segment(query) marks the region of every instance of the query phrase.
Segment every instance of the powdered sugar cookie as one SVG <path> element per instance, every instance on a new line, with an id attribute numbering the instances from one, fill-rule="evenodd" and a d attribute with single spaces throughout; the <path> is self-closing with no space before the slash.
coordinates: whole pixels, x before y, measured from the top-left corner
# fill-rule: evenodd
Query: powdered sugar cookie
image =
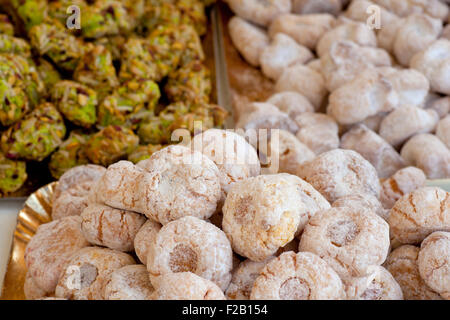
<path id="1" fill-rule="evenodd" d="M 72 216 L 64 218 L 39 226 L 36 233 L 27 245 L 24 256 L 29 276 L 33 278 L 35 284 L 45 292 L 50 293 L 54 292 L 61 274 L 72 255 L 81 249 L 90 245 L 85 239 L 81 230 L 81 218 L 77 216 Z"/>
<path id="2" fill-rule="evenodd" d="M 436 231 L 450 231 L 450 200 L 449 193 L 437 187 L 424 187 L 416 190 L 400 198 L 395 204 L 391 210 L 390 215 L 388 220 L 391 230 L 393 236 L 402 243 L 407 244 L 412 244 L 419 243 L 430 234 Z"/>
<path id="3" fill-rule="evenodd" d="M 308 223 L 302 235 L 299 247 L 300 252 L 304 251 L 313 252 L 323 259 L 343 278 L 357 277 L 363 275 L 369 266 L 376 265 L 381 265 L 386 259 L 390 247 L 389 226 L 382 218 L 371 211 L 364 208 L 345 207 L 319 211 Z"/>
<path id="4" fill-rule="evenodd" d="M 339 198 L 357 193 L 367 193 L 379 198 L 380 192 L 380 184 L 376 170 L 370 163 L 357 153 L 351 150 L 336 149 L 322 154 L 318 156 L 313 160 L 305 163 L 301 165 L 297 174 L 308 182 L 325 197 L 328 201 L 333 202 Z"/>
<path id="5" fill-rule="evenodd" d="M 299 44 L 289 36 L 278 32 L 273 38 L 269 46 L 266 47 L 262 52 L 260 58 L 260 63 L 263 72 L 267 77 L 276 81 L 286 69 L 296 64 L 304 64 L 313 58 L 313 55 L 309 49 Z"/>
<path id="6" fill-rule="evenodd" d="M 334 270 L 323 260 L 311 253 L 301 252 L 296 254 L 293 252 L 286 252 L 271 261 L 265 266 L 260 275 L 255 282 L 251 294 L 251 300 L 338 300 L 346 298 L 341 280 Z"/>
<path id="7" fill-rule="evenodd" d="M 384 268 L 380 266 L 369 266 L 366 271 L 366 275 L 348 280 L 345 284 L 346 288 L 347 299 L 352 300 L 403 300 L 403 294 L 401 288 L 392 275 Z"/>
<path id="8" fill-rule="evenodd" d="M 107 247 L 115 250 L 127 252 L 134 250 L 134 240 L 137 233 L 146 220 L 143 215 L 133 212 L 116 209 L 100 204 L 89 204 L 87 208 L 83 210 L 81 216 L 82 220 L 81 227 L 84 237 L 92 244 Z"/>
<path id="9" fill-rule="evenodd" d="M 441 300 L 441 296 L 428 287 L 420 275 L 417 263 L 419 248 L 411 245 L 403 245 L 392 252 L 389 256 L 384 266 L 393 276 L 402 289 L 403 295 L 405 300 Z"/>
<path id="10" fill-rule="evenodd" d="M 435 232 L 430 235 L 422 242 L 418 257 L 418 265 L 420 274 L 428 286 L 441 295 L 445 300 L 450 300 L 450 232 Z"/>
<path id="11" fill-rule="evenodd" d="M 263 2 L 256 0 L 248 0 L 244 1 L 240 0 L 226 0 L 233 12 L 240 17 L 262 26 L 268 26 L 272 20 L 281 14 L 285 13 L 289 13 L 291 10 L 291 0 L 267 0 Z"/>
<path id="12" fill-rule="evenodd" d="M 194 217 L 186 217 L 173 221 L 163 227 L 157 235 L 147 257 L 147 268 L 149 272 L 152 283 L 155 284 L 157 278 L 168 273 L 187 272 L 191 272 L 196 274 L 215 283 L 223 290 L 227 288 L 231 279 L 232 261 L 232 251 L 230 243 L 225 234 L 219 229 L 213 225 L 207 222 Z"/>
<path id="13" fill-rule="evenodd" d="M 275 106 L 283 112 L 287 113 L 293 120 L 299 115 L 305 112 L 314 112 L 314 108 L 312 104 L 305 97 L 299 93 L 290 91 L 283 92 L 277 93 L 270 97 L 266 102 Z"/>
<path id="14" fill-rule="evenodd" d="M 108 283 L 114 271 L 128 265 L 136 264 L 134 260 L 130 255 L 114 250 L 95 247 L 89 247 L 80 250 L 72 256 L 62 273 L 55 291 L 56 297 L 74 300 L 105 300 L 105 287 Z"/>
<path id="15" fill-rule="evenodd" d="M 450 151 L 440 139 L 434 135 L 430 134 L 418 134 L 410 139 L 403 147 L 400 154 L 408 165 L 415 166 L 423 170 L 429 179 L 441 179 L 450 178 Z"/>

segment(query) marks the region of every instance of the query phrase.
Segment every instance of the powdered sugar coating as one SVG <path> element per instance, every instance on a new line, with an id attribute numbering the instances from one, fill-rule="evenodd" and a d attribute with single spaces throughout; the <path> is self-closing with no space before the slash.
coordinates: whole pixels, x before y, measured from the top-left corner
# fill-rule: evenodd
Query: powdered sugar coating
<path id="1" fill-rule="evenodd" d="M 289 13 L 291 10 L 291 0 L 267 0 L 263 1 L 255 0 L 248 0 L 244 1 L 240 0 L 226 0 L 226 1 L 234 13 L 240 17 L 249 21 L 257 24 L 263 26 L 268 26 L 274 18 L 281 14 L 285 13 Z"/>
<path id="2" fill-rule="evenodd" d="M 441 179 L 450 178 L 450 151 L 440 139 L 434 135 L 430 134 L 418 134 L 410 139 L 403 147 L 401 151 L 401 155 L 404 159 L 407 165 L 415 166 L 423 170 L 429 179 Z"/>
<path id="3" fill-rule="evenodd" d="M 399 153 L 385 140 L 377 134 L 369 129 L 364 125 L 357 125 L 341 137 L 341 148 L 353 150 L 357 152 L 372 164 L 376 168 L 379 178 L 386 178 L 392 175 L 397 171 L 405 166 L 405 164 Z"/>
<path id="4" fill-rule="evenodd" d="M 53 194 L 52 209 L 52 219 L 54 220 L 69 216 L 79 216 L 88 203 L 87 197 L 91 188 L 101 177 L 105 173 L 106 169 L 103 167 L 96 165 L 89 164 L 72 168 L 62 175 L 57 185 Z"/>
<path id="5" fill-rule="evenodd" d="M 125 253 L 109 249 L 94 247 L 90 247 L 79 250 L 75 255 L 73 255 L 62 273 L 55 291 L 56 297 L 74 300 L 105 300 L 105 287 L 109 281 L 112 273 L 116 270 L 122 268 L 123 266 L 135 264 L 134 259 L 129 255 Z"/>
<path id="6" fill-rule="evenodd" d="M 269 28 L 269 33 L 270 37 L 274 37 L 278 33 L 283 33 L 290 36 L 300 44 L 312 50 L 316 49 L 316 44 L 325 32 L 333 27 L 335 23 L 335 18 L 329 14 L 308 14 L 304 15 L 288 14 L 282 14 L 273 20 Z"/>
<path id="7" fill-rule="evenodd" d="M 259 175 L 261 170 L 260 162 L 255 148 L 246 141 L 245 138 L 236 133 L 229 131 L 217 129 L 210 129 L 195 136 L 191 143 L 191 148 L 202 153 L 213 161 L 217 166 L 220 172 L 220 181 L 223 193 L 222 197 L 222 201 L 224 201 L 227 193 L 231 187 L 235 182 L 244 180 L 250 177 Z"/>
<path id="8" fill-rule="evenodd" d="M 260 58 L 260 63 L 263 73 L 269 78 L 276 81 L 281 76 L 285 69 L 289 68 L 296 64 L 305 64 L 314 57 L 309 49 L 299 44 L 289 36 L 278 32 L 273 38 L 269 46 L 266 47 L 262 52 Z"/>
<path id="9" fill-rule="evenodd" d="M 384 208 L 391 209 L 394 205 L 402 196 L 411 192 L 417 189 L 425 186 L 426 181 L 426 177 L 424 173 L 421 169 L 414 167 L 408 167 L 401 169 L 389 178 L 382 182 L 381 189 L 380 200 Z"/>
<path id="10" fill-rule="evenodd" d="M 314 152 L 318 155 L 331 150 L 337 149 L 339 146 L 339 129 L 338 125 L 334 119 L 326 114 L 309 112 L 305 112 L 296 117 L 295 120 L 299 127 L 299 131 L 297 133 L 297 138 Z"/>
<path id="11" fill-rule="evenodd" d="M 140 229 L 136 235 L 134 239 L 134 244 L 135 252 L 140 261 L 145 265 L 147 264 L 147 259 L 148 253 L 151 248 L 154 244 L 156 237 L 160 230 L 162 226 L 160 224 L 149 219 L 144 224 Z"/>
<path id="12" fill-rule="evenodd" d="M 147 269 L 142 265 L 129 265 L 114 271 L 111 275 L 109 283 L 105 287 L 105 300 L 150 300 L 154 291 L 154 289 L 149 279 Z"/>
<path id="13" fill-rule="evenodd" d="M 27 245 L 24 256 L 29 276 L 32 277 L 36 285 L 44 291 L 48 293 L 54 292 L 60 276 L 63 271 L 64 267 L 74 253 L 83 248 L 89 245 L 82 234 L 81 227 L 81 218 L 77 216 L 71 216 L 48 223 L 39 226 L 36 233 Z"/>
<path id="14" fill-rule="evenodd" d="M 259 176 L 235 184 L 228 195 L 223 208 L 223 229 L 229 238 L 235 252 L 254 261 L 262 261 L 274 254 L 279 248 L 284 246 L 293 240 L 294 236 L 300 233 L 310 217 L 317 211 L 330 206 L 325 199 L 307 183 L 295 176 L 287 174 L 278 174 L 276 175 Z"/>
<path id="15" fill-rule="evenodd" d="M 247 62 L 253 66 L 258 67 L 260 64 L 260 59 L 262 52 L 269 44 L 269 38 L 266 31 L 248 22 L 241 18 L 235 16 L 229 21 L 228 28 L 231 39 L 234 45 Z"/>
<path id="16" fill-rule="evenodd" d="M 129 252 L 134 250 L 134 240 L 137 233 L 146 220 L 143 215 L 133 212 L 113 208 L 99 204 L 89 204 L 87 208 L 83 210 L 81 216 L 82 220 L 81 227 L 84 236 L 91 244 L 101 246 L 120 251 Z"/>
<path id="17" fill-rule="evenodd" d="M 348 207 L 356 209 L 356 210 L 361 209 L 366 209 L 377 214 L 377 215 L 381 217 L 385 220 L 388 218 L 389 210 L 384 209 L 381 203 L 377 198 L 372 195 L 368 194 L 351 194 L 353 195 L 348 195 L 340 198 L 335 201 L 331 206 L 336 208 L 343 207 Z"/>
<path id="18" fill-rule="evenodd" d="M 344 40 L 340 40 L 332 44 L 328 53 L 324 54 L 321 58 L 321 71 L 325 79 L 326 84 L 328 91 L 333 91 L 344 85 L 352 80 L 365 69 L 375 67 L 391 66 L 391 59 L 388 53 L 384 50 L 376 48 L 361 46 L 352 41 Z"/>
<path id="19" fill-rule="evenodd" d="M 181 272 L 177 273 L 171 273 L 165 274 L 158 278 L 158 282 L 153 282 L 156 291 L 153 295 L 154 300 L 225 300 L 225 297 L 222 291 L 217 285 L 210 281 L 200 277 L 190 272 Z"/>
<path id="20" fill-rule="evenodd" d="M 292 91 L 300 93 L 308 99 L 314 106 L 317 111 L 322 105 L 328 92 L 325 86 L 325 82 L 323 76 L 315 70 L 301 64 L 297 64 L 286 69 L 279 78 L 275 86 L 275 91 L 277 92 Z"/>
<path id="21" fill-rule="evenodd" d="M 157 278 L 168 273 L 187 272 L 191 272 L 211 281 L 215 283 L 222 289 L 226 289 L 231 279 L 232 261 L 232 251 L 230 243 L 223 231 L 211 224 L 207 222 L 194 217 L 185 217 L 174 221 L 173 221 L 163 227 L 155 238 L 154 244 L 149 251 L 147 259 L 147 268 L 149 272 L 152 283 L 155 283 Z"/>
<path id="22" fill-rule="evenodd" d="M 319 212 L 309 221 L 302 235 L 299 247 L 299 252 L 306 251 L 315 253 L 327 262 L 342 278 L 357 277 L 362 275 L 370 265 L 381 265 L 386 259 L 390 247 L 389 226 L 380 216 L 364 208 L 344 207 L 342 208 L 333 208 Z"/>
<path id="23" fill-rule="evenodd" d="M 293 252 L 286 252 L 271 261 L 265 266 L 260 275 L 255 282 L 251 294 L 251 300 L 339 300 L 344 298 L 345 296 L 341 280 L 334 270 L 323 260 L 311 253 L 301 252 L 296 254 Z"/>
<path id="24" fill-rule="evenodd" d="M 441 296 L 429 288 L 421 277 L 418 269 L 417 260 L 419 252 L 419 248 L 411 245 L 403 245 L 392 252 L 388 257 L 384 266 L 393 276 L 402 289 L 405 300 L 441 300 Z"/>
<path id="25" fill-rule="evenodd" d="M 417 134 L 424 133 L 428 133 L 434 131 L 439 120 L 437 112 L 431 109 L 423 109 L 413 106 L 405 106 L 392 112 L 384 118 L 380 125 L 380 136 L 382 137 L 394 147 L 398 147 L 400 146 L 411 137 Z"/>
<path id="26" fill-rule="evenodd" d="M 310 103 L 306 97 L 299 93 L 291 91 L 286 91 L 284 92 L 276 93 L 267 100 L 267 102 L 277 107 L 283 112 L 287 113 L 293 120 L 299 115 L 305 112 L 314 112 L 314 106 Z"/>
<path id="27" fill-rule="evenodd" d="M 418 265 L 420 274 L 428 286 L 441 295 L 445 299 L 450 300 L 450 232 L 435 232 L 430 235 L 422 242 L 418 257 Z"/>
<path id="28" fill-rule="evenodd" d="M 357 193 L 367 193 L 379 198 L 381 189 L 376 170 L 370 163 L 357 153 L 351 150 L 336 149 L 322 154 L 318 156 L 313 160 L 302 164 L 297 174 L 308 182 L 325 197 L 328 201 L 333 202 L 339 198 Z"/>
<path id="29" fill-rule="evenodd" d="M 419 243 L 430 234 L 436 231 L 450 231 L 450 197 L 448 192 L 436 187 L 424 187 L 416 190 L 400 198 L 395 204 L 391 210 L 390 215 L 388 220 L 391 230 L 393 236 L 402 243 L 407 244 L 412 244 Z"/>
<path id="30" fill-rule="evenodd" d="M 366 274 L 360 277 L 350 279 L 345 283 L 346 287 L 347 300 L 403 300 L 403 296 L 402 289 L 391 274 L 384 268 L 380 266 L 371 266 L 366 269 Z"/>
<path id="31" fill-rule="evenodd" d="M 241 262 L 237 268 L 233 272 L 233 276 L 230 284 L 226 291 L 226 295 L 228 299 L 233 300 L 249 300 L 252 289 L 256 278 L 260 275 L 262 270 L 274 257 L 270 257 L 265 260 L 260 262 L 255 262 L 248 259 Z"/>

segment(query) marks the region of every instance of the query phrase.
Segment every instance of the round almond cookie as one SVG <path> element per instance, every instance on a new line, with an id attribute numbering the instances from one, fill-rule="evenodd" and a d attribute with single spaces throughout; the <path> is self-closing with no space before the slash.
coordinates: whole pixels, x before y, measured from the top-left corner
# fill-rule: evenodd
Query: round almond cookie
<path id="1" fill-rule="evenodd" d="M 222 291 L 217 285 L 210 281 L 200 277 L 190 272 L 181 272 L 177 273 L 170 273 L 160 276 L 155 284 L 154 282 L 155 291 L 153 295 L 153 299 L 158 300 L 225 300 L 225 297 Z"/>
<path id="2" fill-rule="evenodd" d="M 88 247 L 80 250 L 72 256 L 69 262 L 65 265 L 65 269 L 62 273 L 55 291 L 56 297 L 60 298 L 64 298 L 72 300 L 105 300 L 105 287 L 108 283 L 113 272 L 127 265 L 132 265 L 136 263 L 130 255 L 122 252 L 104 248 L 94 247 Z"/>
<path id="3" fill-rule="evenodd" d="M 53 194 L 53 201 L 60 197 L 65 191 L 85 182 L 89 182 L 93 183 L 102 177 L 106 170 L 104 167 L 91 164 L 87 164 L 89 165 L 84 165 L 75 167 L 71 169 L 62 175 L 58 182 Z"/>
<path id="4" fill-rule="evenodd" d="M 384 266 L 393 276 L 402 289 L 403 295 L 405 300 L 441 300 L 440 295 L 429 288 L 420 275 L 417 262 L 419 252 L 419 248 L 411 245 L 403 245 L 392 251 L 385 262 Z"/>
<path id="5" fill-rule="evenodd" d="M 147 220 L 144 224 L 139 230 L 134 239 L 134 244 L 135 252 L 140 261 L 145 265 L 147 264 L 147 259 L 148 253 L 150 249 L 153 245 L 157 235 L 160 230 L 162 226 L 158 223 L 151 220 Z"/>
<path id="6" fill-rule="evenodd" d="M 52 219 L 54 220 L 69 216 L 79 216 L 88 203 L 88 195 L 92 186 L 102 177 L 106 170 L 104 167 L 90 164 L 76 167 L 69 170 L 62 175 L 53 193 L 52 208 Z"/>
<path id="7" fill-rule="evenodd" d="M 300 252 L 306 251 L 311 252 L 316 254 L 326 261 L 343 279 L 362 276 L 369 266 L 382 264 L 388 255 L 390 244 L 389 226 L 384 220 L 373 212 L 363 208 L 345 207 L 343 208 L 333 208 L 319 212 L 311 218 L 302 235 L 299 247 Z"/>
<path id="8" fill-rule="evenodd" d="M 422 278 L 429 287 L 440 294 L 445 300 L 450 300 L 450 232 L 435 232 L 430 235 L 422 242 L 417 261 L 420 274 Z"/>
<path id="9" fill-rule="evenodd" d="M 224 205 L 222 226 L 230 241 L 235 252 L 254 261 L 262 261 L 276 253 L 279 248 L 284 246 L 293 240 L 295 235 L 299 234 L 311 216 L 318 210 L 329 205 L 325 199 L 307 183 L 295 176 L 287 174 L 278 174 L 274 175 L 264 175 L 252 178 L 236 183 L 230 191 Z"/>
<path id="10" fill-rule="evenodd" d="M 128 265 L 114 271 L 111 275 L 109 283 L 105 286 L 105 300 L 150 300 L 154 291 L 149 278 L 145 265 Z"/>
<path id="11" fill-rule="evenodd" d="M 353 194 L 355 195 L 350 195 L 340 198 L 333 203 L 331 207 L 349 207 L 357 209 L 367 209 L 375 213 L 386 221 L 388 217 L 389 210 L 384 209 L 380 201 L 375 197 L 369 194 Z"/>
<path id="12" fill-rule="evenodd" d="M 226 291 L 226 297 L 231 300 L 249 300 L 252 288 L 256 279 L 260 274 L 262 270 L 274 257 L 270 257 L 262 262 L 255 262 L 248 259 L 240 263 L 238 267 L 234 270 L 232 279 L 230 284 Z"/>
<path id="13" fill-rule="evenodd" d="M 54 292 L 59 279 L 64 267 L 74 253 L 89 245 L 82 234 L 81 227 L 81 217 L 77 216 L 70 216 L 39 226 L 36 233 L 27 245 L 24 256 L 29 276 L 32 277 L 36 285 L 46 293 L 50 293 Z"/>
<path id="14" fill-rule="evenodd" d="M 259 25 L 264 26 L 268 26 L 274 18 L 281 14 L 285 13 L 289 13 L 291 10 L 291 0 L 267 0 L 262 2 L 258 0 L 248 0 L 244 1 L 240 0 L 226 0 L 232 11 L 237 15 L 242 18 Z"/>
<path id="15" fill-rule="evenodd" d="M 450 197 L 448 192 L 437 187 L 424 187 L 405 195 L 399 199 L 391 210 L 388 221 L 393 237 L 404 244 L 417 244 L 424 240 L 427 236 L 436 231 L 450 231 Z"/>
<path id="16" fill-rule="evenodd" d="M 380 266 L 371 266 L 367 268 L 366 275 L 360 277 L 352 278 L 345 282 L 347 299 L 350 300 L 403 300 L 403 296 L 402 289 L 391 274 L 384 268 Z"/>
<path id="17" fill-rule="evenodd" d="M 220 180 L 221 175 L 219 169 L 213 161 L 201 153 L 179 145 L 174 145 L 163 149 L 153 154 L 150 159 L 144 160 L 136 165 L 149 173 L 154 184 L 148 189 L 143 192 L 144 199 L 147 199 L 147 209 L 145 213 L 148 218 L 159 222 L 164 225 L 170 222 L 186 216 L 193 216 L 203 219 L 207 219 L 213 215 L 216 210 L 222 195 Z"/>
<path id="18" fill-rule="evenodd" d="M 380 200 L 383 205 L 385 209 L 391 209 L 395 204 L 402 196 L 411 192 L 417 189 L 425 186 L 426 182 L 426 177 L 424 173 L 421 169 L 414 167 L 407 167 L 402 169 L 401 169 L 389 178 L 383 181 L 381 185 L 382 189 L 381 188 Z"/>
<path id="19" fill-rule="evenodd" d="M 340 300 L 345 298 L 344 288 L 341 280 L 334 270 L 323 260 L 314 254 L 306 252 L 301 252 L 296 254 L 293 252 L 285 252 L 277 258 L 270 261 L 263 269 L 260 276 L 256 279 L 250 296 L 251 300 Z"/>
<path id="20" fill-rule="evenodd" d="M 224 201 L 227 193 L 234 183 L 260 174 L 261 168 L 260 162 L 255 148 L 246 141 L 245 138 L 236 133 L 229 131 L 217 129 L 210 129 L 195 136 L 191 143 L 191 148 L 196 151 L 200 152 L 212 160 L 217 166 L 220 172 L 220 181 L 223 192 L 222 199 Z"/>
<path id="21" fill-rule="evenodd" d="M 376 169 L 366 160 L 359 154 L 351 150 L 336 149 L 331 151 L 326 152 L 320 155 L 313 160 L 305 163 L 300 166 L 298 171 L 298 175 L 307 181 L 329 201 L 333 202 L 342 197 L 358 193 L 367 193 L 379 198 L 381 188 Z"/>
<path id="22" fill-rule="evenodd" d="M 157 278 L 168 273 L 187 272 L 191 272 L 211 281 L 215 283 L 224 290 L 228 287 L 231 279 L 231 272 L 233 265 L 233 254 L 230 243 L 226 236 L 221 230 L 210 223 L 194 217 L 183 217 L 162 227 L 156 237 L 147 257 L 147 267 L 152 283 L 155 284 Z"/>
<path id="23" fill-rule="evenodd" d="M 116 209 L 100 204 L 89 204 L 87 208 L 83 210 L 81 215 L 82 221 L 81 226 L 84 237 L 93 245 L 103 246 L 112 249 L 125 252 L 129 252 L 134 250 L 134 240 L 136 235 L 146 220 L 143 215 L 133 212 Z"/>

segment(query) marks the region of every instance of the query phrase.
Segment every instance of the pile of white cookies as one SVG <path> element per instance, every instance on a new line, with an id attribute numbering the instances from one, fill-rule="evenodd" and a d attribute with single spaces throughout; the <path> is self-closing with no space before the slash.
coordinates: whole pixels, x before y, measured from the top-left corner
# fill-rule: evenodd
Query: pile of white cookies
<path id="1" fill-rule="evenodd" d="M 325 152 L 297 167 L 298 175 L 279 173 L 262 175 L 257 150 L 241 136 L 231 131 L 212 129 L 195 136 L 189 145 L 173 145 L 161 150 L 136 165 L 127 161 L 121 161 L 107 168 L 91 165 L 76 167 L 62 176 L 55 190 L 52 211 L 53 221 L 40 226 L 26 248 L 25 259 L 28 270 L 24 290 L 28 299 L 196 299 L 309 299 L 450 299 L 450 198 L 448 192 L 435 187 L 424 187 L 425 175 L 419 168 L 411 167 L 401 169 L 390 178 L 381 182 L 374 166 L 355 151 L 340 149 Z"/>
<path id="2" fill-rule="evenodd" d="M 285 154 L 290 159 L 280 159 L 281 171 L 296 174 L 296 166 L 324 152 L 340 148 L 353 150 L 359 153 L 375 167 L 381 179 L 389 178 L 399 170 L 408 166 L 420 168 L 429 179 L 450 179 L 450 50 L 449 1 L 440 0 L 320 0 L 239 1 L 226 0 L 236 15 L 229 22 L 229 33 L 235 46 L 245 60 L 254 67 L 260 67 L 265 76 L 274 81 L 275 94 L 266 101 L 251 103 L 237 99 L 235 105 L 238 115 L 237 127 L 247 129 L 277 128 L 283 130 L 280 149 L 271 152 Z"/>

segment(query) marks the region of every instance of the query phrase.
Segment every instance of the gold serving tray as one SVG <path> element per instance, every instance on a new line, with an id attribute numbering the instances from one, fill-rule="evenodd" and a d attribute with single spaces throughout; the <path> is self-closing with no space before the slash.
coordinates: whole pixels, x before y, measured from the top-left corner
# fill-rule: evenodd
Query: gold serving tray
<path id="1" fill-rule="evenodd" d="M 23 208 L 18 214 L 17 225 L 14 233 L 14 237 L 9 261 L 2 291 L 1 300 L 20 300 L 25 299 L 23 288 L 27 269 L 25 265 L 24 256 L 25 249 L 28 243 L 35 233 L 40 225 L 51 221 L 52 202 L 52 198 L 57 182 L 54 182 L 39 189 L 27 199 Z"/>

